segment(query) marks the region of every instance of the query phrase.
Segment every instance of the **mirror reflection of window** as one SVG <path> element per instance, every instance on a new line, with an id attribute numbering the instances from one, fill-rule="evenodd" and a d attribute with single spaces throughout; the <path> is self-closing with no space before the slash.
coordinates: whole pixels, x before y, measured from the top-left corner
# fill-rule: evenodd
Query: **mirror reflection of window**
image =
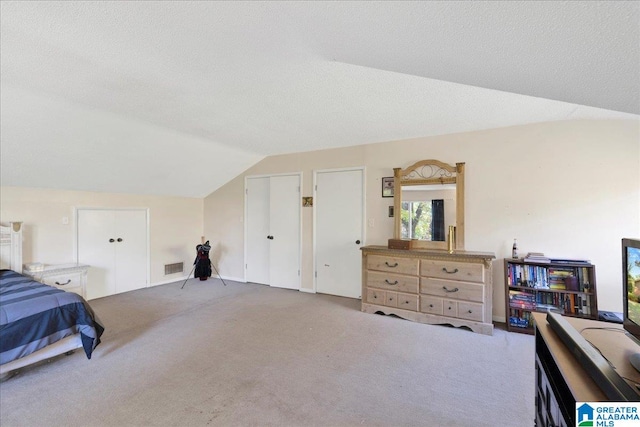
<path id="1" fill-rule="evenodd" d="M 456 192 L 455 187 L 436 185 L 420 185 L 416 186 L 403 186 L 401 204 L 401 238 L 414 239 L 437 242 L 445 242 L 447 238 L 447 230 L 450 225 L 456 225 Z"/>
<path id="2" fill-rule="evenodd" d="M 412 201 L 402 202 L 401 207 L 401 224 L 402 238 L 435 241 L 445 241 L 445 233 L 444 200 L 439 199 L 427 201 Z"/>

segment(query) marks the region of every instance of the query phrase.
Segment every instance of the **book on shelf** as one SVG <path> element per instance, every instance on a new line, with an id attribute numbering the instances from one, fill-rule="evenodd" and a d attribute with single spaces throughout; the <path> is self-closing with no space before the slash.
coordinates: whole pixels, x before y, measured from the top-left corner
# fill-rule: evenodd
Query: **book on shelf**
<path id="1" fill-rule="evenodd" d="M 509 307 L 513 310 L 536 311 L 546 311 L 551 310 L 558 311 L 564 314 L 588 316 L 591 315 L 591 295 L 569 294 L 561 294 L 550 292 L 540 292 L 536 294 L 525 292 L 509 290 Z"/>
<path id="2" fill-rule="evenodd" d="M 547 289 L 549 288 L 547 267 L 543 266 L 514 264 L 509 264 L 507 271 L 507 281 L 509 286 L 517 286 L 541 289 Z"/>
<path id="3" fill-rule="evenodd" d="M 551 258 L 550 261 L 555 264 L 578 264 L 591 265 L 590 260 L 578 259 L 555 258 Z"/>
<path id="4" fill-rule="evenodd" d="M 556 290 L 566 290 L 566 279 L 569 277 L 575 277 L 575 271 L 573 267 L 549 267 L 548 271 L 549 273 L 549 288 Z"/>
<path id="5" fill-rule="evenodd" d="M 530 252 L 524 257 L 524 261 L 527 262 L 540 263 L 549 264 L 551 261 L 551 259 L 547 257 L 542 253 L 536 252 Z"/>
<path id="6" fill-rule="evenodd" d="M 536 312 L 554 312 L 573 317 L 594 318 L 597 314 L 596 275 L 595 267 L 588 260 L 568 259 L 553 259 L 539 252 L 530 252 L 520 259 L 505 258 L 504 262 L 505 270 L 506 300 L 507 320 L 508 330 L 518 332 L 531 332 L 532 326 L 531 315 Z"/>
<path id="7" fill-rule="evenodd" d="M 509 301 L 510 307 L 519 309 L 530 310 L 536 310 L 536 299 L 535 295 L 530 293 L 517 291 L 509 291 Z"/>
<path id="8" fill-rule="evenodd" d="M 531 313 L 526 311 L 521 311 L 518 309 L 511 308 L 509 312 L 509 322 L 510 326 L 521 328 L 529 328 L 531 325 Z"/>

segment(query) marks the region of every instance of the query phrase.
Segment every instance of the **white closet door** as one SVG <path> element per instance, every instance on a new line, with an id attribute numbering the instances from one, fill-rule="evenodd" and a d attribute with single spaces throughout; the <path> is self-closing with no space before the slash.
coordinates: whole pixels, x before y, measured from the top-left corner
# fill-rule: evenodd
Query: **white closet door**
<path id="1" fill-rule="evenodd" d="M 259 177 L 246 179 L 246 228 L 247 232 L 246 245 L 246 280 L 253 283 L 270 284 L 269 271 L 270 258 L 269 255 L 270 250 L 269 227 L 270 181 L 269 177 Z"/>
<path id="2" fill-rule="evenodd" d="M 361 277 L 361 253 L 360 248 L 363 244 L 364 235 L 363 218 L 364 200 L 363 170 L 323 171 L 316 173 L 316 189 L 314 201 L 315 209 L 315 236 L 316 292 L 360 299 L 362 286 Z"/>
<path id="3" fill-rule="evenodd" d="M 114 261 L 116 247 L 115 236 L 115 219 L 112 211 L 106 210 L 78 210 L 77 222 L 78 232 L 77 237 L 78 263 L 90 265 L 86 293 L 87 299 L 99 298 L 116 293 Z"/>
<path id="4" fill-rule="evenodd" d="M 270 286 L 294 289 L 300 289 L 300 211 L 301 207 L 300 188 L 300 178 L 298 174 L 289 176 L 275 176 L 270 178 L 270 206 L 269 210 L 270 226 Z"/>
<path id="5" fill-rule="evenodd" d="M 147 287 L 147 215 L 146 211 L 138 210 L 119 210 L 114 212 L 115 220 L 116 247 L 115 258 L 115 270 L 116 292 L 119 293 Z"/>
<path id="6" fill-rule="evenodd" d="M 77 240 L 78 262 L 90 266 L 87 283 L 87 299 L 92 299 L 140 288 L 146 286 L 148 281 L 147 224 L 147 214 L 144 210 L 79 209 L 77 214 L 78 224 Z"/>

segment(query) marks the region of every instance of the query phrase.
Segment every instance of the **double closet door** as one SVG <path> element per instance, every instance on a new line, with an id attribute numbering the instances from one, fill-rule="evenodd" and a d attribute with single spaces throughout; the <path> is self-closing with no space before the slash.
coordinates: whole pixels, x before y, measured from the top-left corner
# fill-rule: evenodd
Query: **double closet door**
<path id="1" fill-rule="evenodd" d="M 301 178 L 300 174 L 269 176 L 247 177 L 245 183 L 246 210 L 245 215 L 245 268 L 247 281 L 278 287 L 293 289 L 300 289 L 301 208 L 301 199 L 300 192 Z"/>
<path id="2" fill-rule="evenodd" d="M 77 241 L 78 263 L 90 265 L 86 291 L 87 299 L 93 299 L 146 287 L 148 283 L 148 240 L 147 211 L 142 209 L 124 209 L 120 210 L 102 209 L 78 209 L 77 214 Z"/>

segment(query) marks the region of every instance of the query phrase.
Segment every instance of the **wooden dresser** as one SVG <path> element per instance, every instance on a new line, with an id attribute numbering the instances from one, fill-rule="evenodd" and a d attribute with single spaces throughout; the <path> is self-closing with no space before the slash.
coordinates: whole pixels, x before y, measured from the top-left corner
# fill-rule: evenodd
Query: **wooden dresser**
<path id="1" fill-rule="evenodd" d="M 448 252 L 441 250 L 412 250 L 390 249 L 384 246 L 362 246 L 362 311 L 369 313 L 381 312 L 385 314 L 393 314 L 408 320 L 430 324 L 447 324 L 457 327 L 465 326 L 475 332 L 489 335 L 493 335 L 492 312 L 492 282 L 491 265 L 495 255 L 491 253 L 463 251 Z"/>

